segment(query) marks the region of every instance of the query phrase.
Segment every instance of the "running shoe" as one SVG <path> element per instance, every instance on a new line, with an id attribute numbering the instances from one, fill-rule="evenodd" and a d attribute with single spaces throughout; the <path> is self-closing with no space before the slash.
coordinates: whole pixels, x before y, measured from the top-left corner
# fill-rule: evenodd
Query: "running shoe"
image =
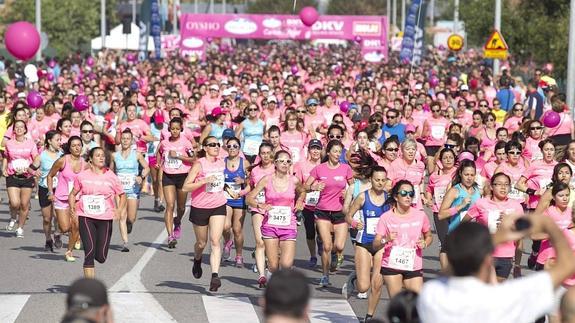
<path id="1" fill-rule="evenodd" d="M 347 299 L 349 298 L 351 294 L 355 289 L 355 283 L 357 278 L 355 272 L 356 271 L 352 272 L 348 275 L 347 280 L 344 284 L 342 288 L 342 295 Z"/>
<path id="2" fill-rule="evenodd" d="M 258 272 L 257 264 L 255 262 L 252 267 L 252 271 L 255 273 L 259 273 Z"/>
<path id="3" fill-rule="evenodd" d="M 259 286 L 259 288 L 265 288 L 267 283 L 267 278 L 264 276 L 260 276 L 257 281 Z"/>
<path id="4" fill-rule="evenodd" d="M 220 278 L 217 276 L 212 276 L 209 289 L 210 292 L 217 292 L 217 291 L 222 284 Z"/>
<path id="5" fill-rule="evenodd" d="M 175 219 L 174 221 L 173 238 L 176 239 L 180 239 L 181 237 L 181 222 L 177 222 L 177 224 Z"/>
<path id="6" fill-rule="evenodd" d="M 325 275 L 321 277 L 319 284 L 320 287 L 326 287 L 330 285 L 331 285 L 329 280 L 329 276 L 325 276 Z"/>
<path id="7" fill-rule="evenodd" d="M 54 252 L 54 244 L 53 240 L 47 240 L 45 243 L 44 251 L 48 252 L 46 251 Z"/>
<path id="8" fill-rule="evenodd" d="M 130 251 L 129 248 L 128 248 L 126 243 L 124 243 L 123 245 L 123 249 L 122 247 L 121 252 L 128 252 Z"/>
<path id="9" fill-rule="evenodd" d="M 132 231 L 133 227 L 133 223 L 129 221 L 126 222 L 127 230 L 127 232 L 129 235 Z"/>
<path id="10" fill-rule="evenodd" d="M 54 246 L 57 250 L 58 249 L 62 248 L 63 244 L 61 238 L 61 236 L 59 235 L 54 235 Z"/>
<path id="11" fill-rule="evenodd" d="M 224 261 L 229 261 L 231 256 L 231 250 L 233 246 L 234 242 L 233 239 L 229 239 L 231 240 L 226 241 L 224 245 L 223 252 L 223 256 L 222 256 Z"/>
<path id="12" fill-rule="evenodd" d="M 74 246 L 74 249 L 79 250 L 81 249 L 81 242 L 79 241 L 77 241 Z"/>
<path id="13" fill-rule="evenodd" d="M 336 268 L 338 269 L 342 266 L 344 259 L 344 258 L 343 254 L 337 256 L 337 264 Z"/>
<path id="14" fill-rule="evenodd" d="M 330 271 L 333 272 L 337 271 L 338 267 L 338 260 L 337 253 L 333 251 L 332 251 L 331 255 L 330 264 Z"/>
<path id="15" fill-rule="evenodd" d="M 236 256 L 235 259 L 235 266 L 238 268 L 242 268 L 244 267 L 244 263 L 243 258 L 242 256 Z"/>
<path id="16" fill-rule="evenodd" d="M 176 247 L 177 241 L 173 236 L 173 235 L 168 237 L 168 248 L 170 249 L 174 249 Z"/>
<path id="17" fill-rule="evenodd" d="M 65 260 L 68 262 L 75 262 L 76 259 L 75 258 L 72 253 L 72 251 L 66 251 L 65 256 Z"/>
<path id="18" fill-rule="evenodd" d="M 314 256 L 310 257 L 310 259 L 308 263 L 308 267 L 311 268 L 315 268 L 317 265 L 318 258 Z"/>
<path id="19" fill-rule="evenodd" d="M 363 322 L 366 323 L 364 322 L 369 322 L 371 321 L 373 316 L 368 314 L 367 313 Z"/>
<path id="20" fill-rule="evenodd" d="M 358 293 L 357 295 L 358 299 L 367 299 L 368 297 L 368 293 L 366 292 L 362 292 L 364 293 Z"/>
<path id="21" fill-rule="evenodd" d="M 197 279 L 201 278 L 203 272 L 202 270 L 201 263 L 201 259 L 199 260 L 193 259 L 193 264 L 192 271 L 193 277 Z"/>
<path id="22" fill-rule="evenodd" d="M 16 221 L 11 219 L 9 225 L 7 225 L 5 229 L 6 229 L 6 231 L 12 232 L 16 230 Z"/>
<path id="23" fill-rule="evenodd" d="M 158 208 L 159 212 L 163 212 L 165 211 L 165 207 L 162 202 L 159 202 Z"/>
<path id="24" fill-rule="evenodd" d="M 22 228 L 20 226 L 17 230 L 16 228 L 16 237 L 21 238 L 25 237 L 24 236 L 24 232 Z"/>

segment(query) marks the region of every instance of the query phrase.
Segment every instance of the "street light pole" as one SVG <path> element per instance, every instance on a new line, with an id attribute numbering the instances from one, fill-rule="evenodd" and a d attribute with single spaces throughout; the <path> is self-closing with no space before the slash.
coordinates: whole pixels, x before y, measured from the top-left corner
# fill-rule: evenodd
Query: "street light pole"
<path id="1" fill-rule="evenodd" d="M 387 22 L 387 26 L 388 40 L 389 40 L 392 34 L 391 33 L 391 0 L 387 0 L 386 3 L 386 8 Z"/>
<path id="2" fill-rule="evenodd" d="M 35 24 L 39 34 L 42 30 L 41 25 L 41 0 L 36 0 L 35 3 Z M 42 45 L 41 45 L 36 54 L 36 61 L 41 61 L 42 59 Z"/>
<path id="3" fill-rule="evenodd" d="M 177 0 L 173 0 L 173 17 L 172 21 L 173 27 L 173 32 L 174 34 L 178 34 L 178 25 L 177 8 Z"/>
<path id="4" fill-rule="evenodd" d="M 397 25 L 397 0 L 392 0 L 392 27 L 394 30 Z"/>
<path id="5" fill-rule="evenodd" d="M 571 111 L 573 116 L 575 112 L 575 106 L 574 108 L 575 100 L 574 94 L 575 82 L 575 0 L 571 0 L 570 3 L 569 35 L 568 52 L 567 86 L 566 90 L 567 96 L 567 103 Z"/>
<path id="6" fill-rule="evenodd" d="M 106 14 L 105 10 L 106 6 L 106 0 L 101 0 L 101 25 L 100 24 L 101 38 L 102 42 L 101 43 L 101 48 L 104 49 L 105 47 L 106 27 Z"/>
<path id="7" fill-rule="evenodd" d="M 455 0 L 454 3 L 454 16 L 453 29 L 453 33 L 456 34 L 458 33 L 459 23 L 459 0 Z"/>
<path id="8" fill-rule="evenodd" d="M 136 24 L 136 12 L 137 4 L 137 0 L 132 0 L 132 24 Z"/>
<path id="9" fill-rule="evenodd" d="M 406 5 L 406 0 L 402 0 L 401 7 L 401 20 L 402 18 L 401 24 L 401 28 L 402 32 L 405 32 L 405 23 Z"/>
<path id="10" fill-rule="evenodd" d="M 496 0 L 495 3 L 495 22 L 494 26 L 497 31 L 501 32 L 501 0 Z M 493 68 L 493 75 L 494 77 L 498 75 L 500 67 L 500 63 L 498 59 L 494 59 Z"/>

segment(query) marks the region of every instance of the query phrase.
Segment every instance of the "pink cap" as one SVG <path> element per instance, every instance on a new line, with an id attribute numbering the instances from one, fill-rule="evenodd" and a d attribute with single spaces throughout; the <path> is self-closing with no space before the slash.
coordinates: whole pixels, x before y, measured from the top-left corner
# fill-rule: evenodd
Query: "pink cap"
<path id="1" fill-rule="evenodd" d="M 154 121 L 157 125 L 158 124 L 164 123 L 164 116 L 161 110 L 156 110 L 153 117 L 154 117 Z"/>
<path id="2" fill-rule="evenodd" d="M 407 124 L 405 128 L 405 133 L 410 132 L 415 132 L 416 130 L 415 126 L 412 124 Z"/>
<path id="3" fill-rule="evenodd" d="M 212 110 L 211 114 L 213 118 L 214 117 L 216 118 L 220 116 L 221 115 L 227 113 L 220 107 L 216 107 Z"/>
<path id="4" fill-rule="evenodd" d="M 461 162 L 466 159 L 469 160 L 474 161 L 474 159 L 475 159 L 473 154 L 469 152 L 465 151 L 465 152 L 460 153 L 458 157 L 458 161 Z"/>

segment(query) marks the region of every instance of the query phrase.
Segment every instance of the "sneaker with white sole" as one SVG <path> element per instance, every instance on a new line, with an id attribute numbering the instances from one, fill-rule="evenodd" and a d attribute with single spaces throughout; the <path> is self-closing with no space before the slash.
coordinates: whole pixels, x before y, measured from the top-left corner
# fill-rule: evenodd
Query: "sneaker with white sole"
<path id="1" fill-rule="evenodd" d="M 16 221 L 14 220 L 10 220 L 10 224 L 5 227 L 6 231 L 12 232 L 16 230 Z"/>
<path id="2" fill-rule="evenodd" d="M 357 278 L 355 270 L 354 272 L 352 272 L 348 275 L 347 280 L 344 284 L 342 288 L 342 295 L 346 299 L 350 297 L 353 292 L 355 291 L 355 286 L 356 280 Z"/>
<path id="3" fill-rule="evenodd" d="M 364 293 L 358 293 L 357 295 L 358 299 L 367 299 L 368 297 L 368 293 L 366 292 L 362 292 Z"/>
<path id="4" fill-rule="evenodd" d="M 331 285 L 329 280 L 329 276 L 322 276 L 320 280 L 319 285 L 321 287 L 327 287 L 327 286 Z"/>
<path id="5" fill-rule="evenodd" d="M 24 236 L 24 232 L 22 228 L 20 226 L 17 230 L 16 228 L 16 237 L 21 238 L 25 237 Z"/>

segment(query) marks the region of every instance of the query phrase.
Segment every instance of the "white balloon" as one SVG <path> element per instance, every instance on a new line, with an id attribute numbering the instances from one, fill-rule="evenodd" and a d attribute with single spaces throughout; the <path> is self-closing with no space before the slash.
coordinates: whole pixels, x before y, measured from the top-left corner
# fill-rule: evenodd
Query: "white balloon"
<path id="1" fill-rule="evenodd" d="M 33 75 L 27 78 L 30 83 L 34 83 L 39 81 L 39 79 L 37 75 L 35 74 L 33 74 Z"/>
<path id="2" fill-rule="evenodd" d="M 26 78 L 31 79 L 35 77 L 37 78 L 37 70 L 36 66 L 32 64 L 29 64 L 25 66 L 24 71 Z"/>

